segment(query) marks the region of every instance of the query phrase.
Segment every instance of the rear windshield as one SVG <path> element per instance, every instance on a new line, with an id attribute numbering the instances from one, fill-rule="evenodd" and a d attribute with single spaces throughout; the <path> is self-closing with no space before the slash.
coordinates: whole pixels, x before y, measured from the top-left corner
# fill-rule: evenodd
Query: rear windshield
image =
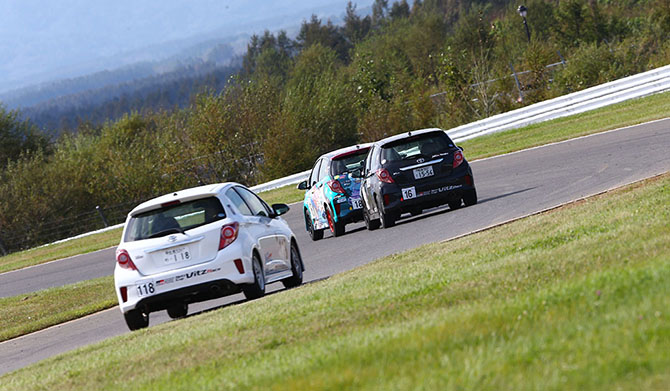
<path id="1" fill-rule="evenodd" d="M 360 172 L 362 169 L 369 150 L 369 148 L 365 148 L 350 154 L 340 157 L 333 159 L 331 163 L 331 176 L 340 175 L 346 173 L 351 173 Z"/>
<path id="2" fill-rule="evenodd" d="M 219 200 L 215 197 L 208 197 L 167 206 L 132 216 L 128 224 L 125 237 L 126 242 L 158 237 L 181 232 L 225 218 L 226 214 Z"/>
<path id="3" fill-rule="evenodd" d="M 382 147 L 382 164 L 389 162 L 395 162 L 407 159 L 415 159 L 420 157 L 431 158 L 436 155 L 447 152 L 449 150 L 454 148 L 453 142 L 449 138 L 444 132 L 434 132 L 410 137 L 395 141 L 391 143 L 387 144 Z"/>

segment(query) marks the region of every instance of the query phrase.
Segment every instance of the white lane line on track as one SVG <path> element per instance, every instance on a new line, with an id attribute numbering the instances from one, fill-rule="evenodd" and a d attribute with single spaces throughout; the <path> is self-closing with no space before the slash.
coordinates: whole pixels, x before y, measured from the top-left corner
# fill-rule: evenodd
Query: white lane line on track
<path id="1" fill-rule="evenodd" d="M 624 130 L 643 125 L 646 125 L 664 121 L 670 120 L 670 117 L 654 120 L 647 122 L 631 125 L 625 127 L 613 129 L 601 132 L 594 133 L 564 140 L 536 146 L 516 151 L 510 152 L 504 154 L 473 160 L 469 162 L 471 163 L 481 161 L 490 160 L 507 156 L 524 152 L 543 148 L 570 142 L 577 140 L 588 138 L 615 132 Z"/>
<path id="2" fill-rule="evenodd" d="M 498 223 L 454 237 L 434 242 L 437 243 L 445 243 L 505 225 L 530 217 L 548 212 L 569 205 L 608 193 L 619 189 L 659 177 L 667 174 L 670 172 L 665 172 L 610 188 L 591 195 L 581 197 L 577 199 L 558 204 L 547 208 L 518 217 L 512 218 L 502 222 Z M 35 335 L 49 330 L 53 328 L 62 326 L 109 311 L 118 310 L 119 306 L 114 307 L 90 314 L 84 317 L 75 319 L 62 323 L 57 324 L 44 329 L 1 342 L 0 345 L 14 341 L 15 342 L 27 337 Z M 333 275 L 314 280 L 306 283 L 315 283 L 328 279 L 335 275 Z M 371 262 L 380 258 L 377 258 L 369 261 Z M 409 248 L 407 251 L 413 250 Z"/>
<path id="3" fill-rule="evenodd" d="M 591 195 L 584 196 L 573 200 L 564 202 L 550 207 L 545 208 L 539 211 L 533 212 L 501 222 L 490 225 L 489 226 L 465 233 L 455 237 L 438 241 L 438 243 L 445 243 L 459 239 L 468 236 L 509 224 L 533 216 L 543 214 L 547 212 L 596 197 L 622 188 L 630 186 L 668 174 L 670 171 L 657 174 L 648 177 L 616 186 L 610 188 Z"/>
<path id="4" fill-rule="evenodd" d="M 26 334 L 10 339 L 0 342 L 0 347 L 5 344 L 12 342 L 19 342 L 23 339 L 37 335 L 48 331 L 54 328 L 65 326 L 71 323 L 78 322 L 90 317 L 96 316 L 103 313 L 114 310 L 119 311 L 119 306 L 115 306 L 110 308 L 89 314 L 83 317 L 77 318 L 61 323 L 55 324 L 46 328 L 39 330 Z"/>
<path id="5" fill-rule="evenodd" d="M 503 154 L 470 161 L 471 163 L 499 158 L 532 150 L 553 146 L 573 141 L 597 136 L 624 130 L 629 129 L 633 127 L 655 123 L 670 120 L 670 117 L 654 120 L 647 122 L 631 125 L 625 127 L 613 129 L 606 131 L 600 132 L 560 141 L 528 148 Z M 99 251 L 103 251 L 115 247 L 113 246 L 108 248 L 99 250 L 89 253 L 76 255 L 69 257 L 51 261 L 36 265 L 29 266 L 21 269 L 0 273 L 0 276 L 7 274 L 56 262 L 64 261 L 78 256 L 92 254 Z M 302 201 L 298 201 L 287 205 L 292 206 L 302 203 Z M 498 225 L 495 225 L 485 229 L 491 228 Z M 552 207 L 547 210 L 553 209 Z M 555 206 L 560 207 L 561 205 Z"/>
<path id="6" fill-rule="evenodd" d="M 77 257 L 83 256 L 84 255 L 88 255 L 108 250 L 116 246 L 112 246 L 110 247 L 94 251 L 87 253 L 74 255 L 69 257 L 54 260 L 43 263 L 38 264 L 29 266 L 23 268 L 0 273 L 0 276 L 4 276 L 4 275 L 21 271 L 33 268 L 39 267 L 53 263 L 64 261 Z"/>

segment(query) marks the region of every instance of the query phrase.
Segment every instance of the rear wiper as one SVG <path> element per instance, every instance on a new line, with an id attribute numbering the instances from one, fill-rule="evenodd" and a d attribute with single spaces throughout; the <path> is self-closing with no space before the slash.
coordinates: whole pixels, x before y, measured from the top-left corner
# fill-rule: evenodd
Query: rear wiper
<path id="1" fill-rule="evenodd" d="M 171 233 L 178 233 L 185 234 L 184 230 L 180 228 L 175 227 L 173 228 L 169 228 L 155 233 L 147 237 L 148 238 L 154 238 L 163 236 L 167 235 Z"/>

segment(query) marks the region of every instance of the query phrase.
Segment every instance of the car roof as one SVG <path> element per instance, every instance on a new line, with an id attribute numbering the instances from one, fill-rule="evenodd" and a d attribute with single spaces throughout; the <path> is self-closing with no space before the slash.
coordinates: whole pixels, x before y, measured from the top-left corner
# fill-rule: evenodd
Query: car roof
<path id="1" fill-rule="evenodd" d="M 423 129 L 405 132 L 392 136 L 379 140 L 374 143 L 376 145 L 384 145 L 390 142 L 413 136 L 439 131 L 446 133 L 443 129 L 437 128 L 427 128 Z"/>
<path id="2" fill-rule="evenodd" d="M 331 159 L 339 155 L 345 154 L 358 150 L 358 149 L 369 148 L 374 144 L 372 143 L 361 143 L 363 144 L 359 144 L 338 149 L 327 153 L 322 155 L 320 158 L 329 158 Z"/>
<path id="3" fill-rule="evenodd" d="M 203 196 L 215 196 L 227 187 L 240 184 L 232 182 L 226 182 L 224 183 L 210 184 L 181 190 L 163 195 L 146 201 L 135 207 L 129 214 L 133 215 L 139 213 L 159 208 L 163 204 L 179 200 L 180 201 L 188 201 L 194 199 L 203 198 Z"/>

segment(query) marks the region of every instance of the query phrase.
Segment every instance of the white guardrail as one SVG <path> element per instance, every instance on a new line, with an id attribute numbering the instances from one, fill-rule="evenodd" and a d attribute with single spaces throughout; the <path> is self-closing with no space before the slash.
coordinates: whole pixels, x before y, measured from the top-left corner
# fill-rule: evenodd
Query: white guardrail
<path id="1" fill-rule="evenodd" d="M 670 65 L 610 82 L 587 89 L 500 114 L 448 130 L 447 134 L 456 142 L 462 141 L 489 134 L 521 127 L 540 122 L 597 109 L 605 106 L 670 90 Z M 270 190 L 292 184 L 296 184 L 308 178 L 309 170 L 252 187 L 255 192 L 260 192 Z"/>
<path id="2" fill-rule="evenodd" d="M 448 130 L 447 134 L 456 142 L 462 141 L 489 134 L 521 127 L 536 123 L 592 110 L 624 101 L 670 90 L 670 65 L 607 83 L 584 90 L 497 115 Z M 296 184 L 308 178 L 310 170 L 302 172 L 251 187 L 252 191 L 259 192 L 270 190 L 292 184 Z M 83 234 L 56 242 L 58 243 L 121 227 L 123 223 L 97 231 Z"/>

